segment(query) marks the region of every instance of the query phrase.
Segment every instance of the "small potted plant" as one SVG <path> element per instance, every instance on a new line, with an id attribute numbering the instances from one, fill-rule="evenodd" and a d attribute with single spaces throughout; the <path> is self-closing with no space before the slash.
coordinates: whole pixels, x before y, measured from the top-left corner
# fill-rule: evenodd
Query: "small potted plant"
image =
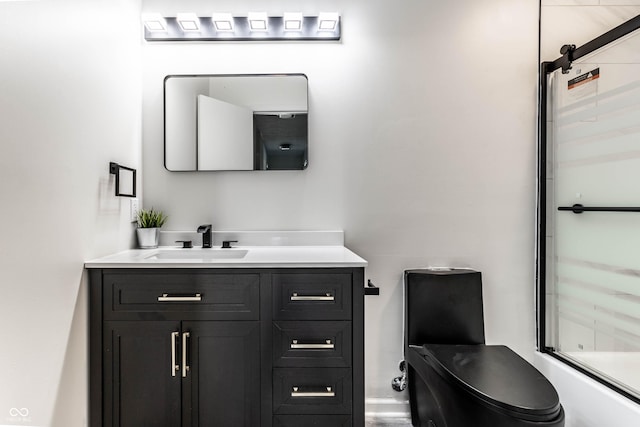
<path id="1" fill-rule="evenodd" d="M 137 235 L 139 247 L 144 249 L 149 248 L 155 248 L 158 246 L 159 234 L 159 230 L 166 221 L 168 217 L 161 211 L 157 211 L 152 208 L 151 210 L 139 209 L 137 216 Z"/>

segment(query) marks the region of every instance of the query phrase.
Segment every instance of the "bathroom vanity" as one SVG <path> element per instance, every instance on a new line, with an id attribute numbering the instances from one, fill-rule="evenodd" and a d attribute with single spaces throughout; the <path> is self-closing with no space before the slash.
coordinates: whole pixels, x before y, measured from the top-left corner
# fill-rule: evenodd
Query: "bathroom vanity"
<path id="1" fill-rule="evenodd" d="M 226 249 L 174 248 L 128 251 L 86 263 L 90 279 L 90 426 L 302 426 L 364 426 L 364 273 L 365 261 L 344 247 L 328 246 L 261 246 Z"/>

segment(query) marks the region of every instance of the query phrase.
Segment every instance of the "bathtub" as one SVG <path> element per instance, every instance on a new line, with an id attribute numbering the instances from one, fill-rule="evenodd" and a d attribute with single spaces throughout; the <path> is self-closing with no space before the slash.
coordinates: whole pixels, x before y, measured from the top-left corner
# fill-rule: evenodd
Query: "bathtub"
<path id="1" fill-rule="evenodd" d="M 551 356 L 536 352 L 533 363 L 552 383 L 558 392 L 566 415 L 565 427 L 625 427 L 640 426 L 640 405 L 619 394 Z M 615 368 L 619 374 L 620 369 L 633 367 L 629 376 L 625 375 L 625 381 L 631 385 L 630 377 L 634 380 L 640 380 L 640 353 L 627 353 L 623 354 L 626 363 L 616 362 Z M 612 357 L 607 358 L 604 354 L 581 352 L 579 356 L 585 361 L 589 358 L 588 363 L 596 368 L 611 364 Z M 616 353 L 614 357 L 620 357 L 620 353 Z"/>

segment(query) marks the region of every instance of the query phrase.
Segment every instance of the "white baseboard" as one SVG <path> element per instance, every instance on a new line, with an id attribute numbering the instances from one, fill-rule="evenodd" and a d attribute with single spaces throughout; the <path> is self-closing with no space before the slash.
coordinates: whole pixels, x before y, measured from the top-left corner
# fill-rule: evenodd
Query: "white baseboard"
<path id="1" fill-rule="evenodd" d="M 365 398 L 365 414 L 366 418 L 371 419 L 381 418 L 388 419 L 396 419 L 394 418 L 406 419 L 410 419 L 410 409 L 408 400 L 401 400 L 390 398 Z"/>

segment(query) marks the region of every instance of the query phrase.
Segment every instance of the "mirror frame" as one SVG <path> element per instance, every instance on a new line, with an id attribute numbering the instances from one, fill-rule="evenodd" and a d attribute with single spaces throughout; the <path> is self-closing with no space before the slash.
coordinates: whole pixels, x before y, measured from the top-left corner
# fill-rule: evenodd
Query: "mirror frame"
<path id="1" fill-rule="evenodd" d="M 208 172 L 231 171 L 262 171 L 267 170 L 271 171 L 276 170 L 305 170 L 308 166 L 309 137 L 308 126 L 309 100 L 308 77 L 302 73 L 264 73 L 260 74 L 174 74 L 166 75 L 163 82 L 163 164 L 165 169 L 170 172 Z M 241 78 L 260 77 L 301 77 L 305 79 L 306 83 L 305 100 L 307 117 L 305 121 L 307 122 L 306 137 L 306 145 L 304 151 L 304 161 L 302 168 L 270 169 L 263 169 L 254 167 L 253 169 L 198 169 L 197 140 L 196 143 L 196 163 L 194 169 L 170 169 L 167 165 L 168 144 L 167 143 L 167 81 L 172 78 L 213 78 L 211 77 L 232 78 L 237 77 Z M 254 115 L 264 113 L 264 111 L 254 111 Z"/>

